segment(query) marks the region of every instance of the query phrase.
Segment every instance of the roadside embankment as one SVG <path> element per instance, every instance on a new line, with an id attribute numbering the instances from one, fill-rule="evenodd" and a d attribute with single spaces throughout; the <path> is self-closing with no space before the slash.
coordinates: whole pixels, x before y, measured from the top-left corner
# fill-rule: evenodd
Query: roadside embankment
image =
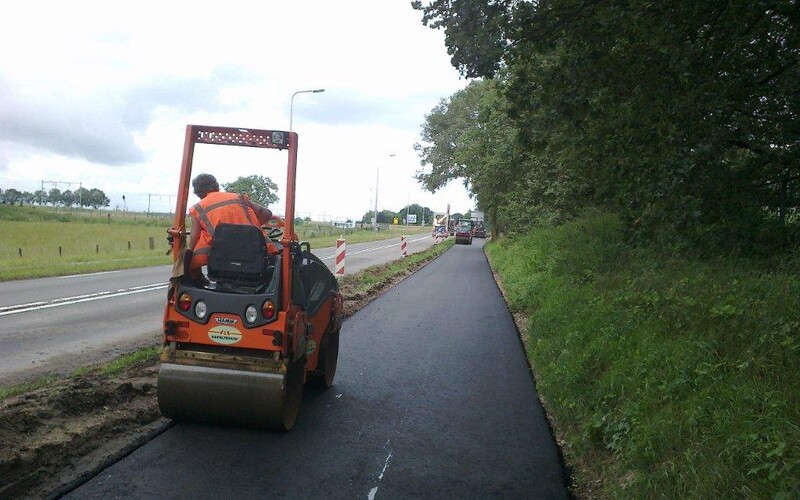
<path id="1" fill-rule="evenodd" d="M 502 284 L 510 309 L 520 318 L 521 332 L 540 394 L 573 477 L 577 497 L 622 498 L 800 498 L 800 277 L 800 260 L 796 255 L 759 259 L 738 258 L 706 260 L 670 255 L 668 250 L 625 245 L 617 218 L 597 213 L 557 228 L 541 229 L 488 244 L 485 250 Z"/>

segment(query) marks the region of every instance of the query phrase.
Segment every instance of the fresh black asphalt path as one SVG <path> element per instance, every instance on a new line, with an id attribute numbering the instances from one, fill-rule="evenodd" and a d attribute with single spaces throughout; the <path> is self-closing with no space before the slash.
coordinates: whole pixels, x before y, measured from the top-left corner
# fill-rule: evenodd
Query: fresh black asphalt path
<path id="1" fill-rule="evenodd" d="M 547 499 L 567 497 L 565 481 L 558 454 L 540 405 L 515 326 L 493 278 L 482 249 L 482 239 L 471 245 L 457 245 L 344 322 L 342 331 L 339 368 L 335 385 L 327 391 L 307 391 L 296 427 L 289 434 L 179 423 L 67 496 L 71 498 L 377 498 L 472 498 Z"/>

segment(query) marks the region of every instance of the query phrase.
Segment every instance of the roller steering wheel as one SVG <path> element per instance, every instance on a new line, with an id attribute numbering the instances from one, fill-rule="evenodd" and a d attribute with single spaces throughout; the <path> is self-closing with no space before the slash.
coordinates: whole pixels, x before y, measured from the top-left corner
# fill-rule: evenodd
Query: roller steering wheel
<path id="1" fill-rule="evenodd" d="M 273 216 L 265 223 L 264 228 L 267 232 L 267 237 L 272 240 L 276 240 L 280 239 L 283 235 L 285 223 L 284 220 L 277 216 Z"/>

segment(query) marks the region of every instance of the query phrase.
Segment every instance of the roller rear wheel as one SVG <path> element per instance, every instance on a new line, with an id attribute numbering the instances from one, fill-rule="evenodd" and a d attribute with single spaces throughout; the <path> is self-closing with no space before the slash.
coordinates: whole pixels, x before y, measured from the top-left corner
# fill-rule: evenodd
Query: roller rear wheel
<path id="1" fill-rule="evenodd" d="M 327 332 L 324 337 L 321 344 L 317 368 L 313 373 L 311 379 L 314 386 L 322 388 L 330 388 L 333 384 L 338 363 L 339 341 L 339 330 Z"/>
<path id="2" fill-rule="evenodd" d="M 292 363 L 289 367 L 285 376 L 285 386 L 284 386 L 279 427 L 284 431 L 288 431 L 292 429 L 297 419 L 302 401 L 305 370 L 305 365 L 303 360 Z"/>

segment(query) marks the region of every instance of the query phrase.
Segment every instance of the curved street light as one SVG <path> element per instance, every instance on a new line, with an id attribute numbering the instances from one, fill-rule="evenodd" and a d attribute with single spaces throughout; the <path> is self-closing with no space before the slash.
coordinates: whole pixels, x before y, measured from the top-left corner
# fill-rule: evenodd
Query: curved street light
<path id="1" fill-rule="evenodd" d="M 292 131 L 293 105 L 293 101 L 294 97 L 298 94 L 305 93 L 320 93 L 325 91 L 325 89 L 310 89 L 306 90 L 302 90 L 294 92 L 291 97 L 290 102 L 290 124 L 289 131 Z"/>

